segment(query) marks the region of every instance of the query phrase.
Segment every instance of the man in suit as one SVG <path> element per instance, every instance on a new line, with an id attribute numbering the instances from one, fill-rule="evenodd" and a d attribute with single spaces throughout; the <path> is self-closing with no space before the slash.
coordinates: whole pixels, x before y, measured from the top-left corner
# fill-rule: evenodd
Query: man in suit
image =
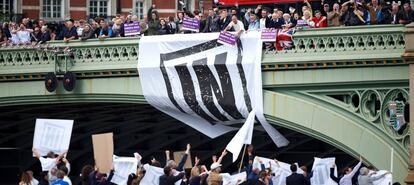
<path id="1" fill-rule="evenodd" d="M 290 167 L 292 174 L 286 178 L 286 185 L 308 185 L 308 184 L 304 176 L 305 175 L 299 174 L 297 172 L 297 166 L 294 164 L 293 163 Z"/>
<path id="2" fill-rule="evenodd" d="M 231 21 L 231 17 L 228 14 L 227 10 L 225 9 L 223 9 L 222 11 L 221 9 L 220 18 L 218 22 L 218 26 L 219 24 L 220 31 L 223 31 L 228 25 Z"/>

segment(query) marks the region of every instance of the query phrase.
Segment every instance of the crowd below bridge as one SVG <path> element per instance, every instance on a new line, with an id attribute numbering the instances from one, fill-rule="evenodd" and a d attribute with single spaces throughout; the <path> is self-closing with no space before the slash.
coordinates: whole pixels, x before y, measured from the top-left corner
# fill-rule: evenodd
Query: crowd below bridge
<path id="1" fill-rule="evenodd" d="M 4 46 L 27 45 L 33 45 L 45 43 L 52 40 L 61 40 L 68 42 L 75 40 L 86 40 L 96 38 L 101 39 L 105 39 L 117 37 L 125 37 L 125 32 L 124 25 L 128 23 L 140 23 L 141 35 L 187 34 L 197 32 L 183 29 L 183 20 L 185 17 L 198 19 L 200 23 L 198 32 L 209 32 L 232 31 L 239 33 L 245 31 L 253 31 L 267 29 L 275 29 L 282 30 L 306 28 L 317 28 L 347 26 L 387 24 L 408 24 L 414 21 L 414 14 L 409 1 L 405 2 L 391 2 L 383 0 L 350 0 L 343 3 L 343 0 L 335 1 L 319 1 L 310 3 L 306 0 L 302 4 L 301 9 L 290 6 L 284 6 L 284 8 L 279 8 L 275 6 L 267 7 L 264 5 L 259 5 L 255 8 L 241 9 L 238 7 L 216 7 L 203 12 L 196 10 L 192 12 L 185 10 L 178 13 L 176 17 L 167 17 L 161 18 L 155 4 L 148 10 L 148 14 L 141 20 L 135 15 L 117 15 L 111 20 L 100 18 L 85 20 L 74 20 L 69 18 L 63 22 L 49 22 L 47 23 L 43 20 L 32 20 L 29 18 L 23 18 L 21 22 L 4 22 L 0 30 L 0 44 Z M 289 46 L 283 46 L 283 49 L 289 49 Z"/>
<path id="2" fill-rule="evenodd" d="M 145 166 L 141 156 L 135 152 L 136 167 L 134 167 L 134 173 L 130 173 L 126 179 L 125 184 L 130 185 L 233 185 L 237 184 L 252 185 L 322 185 L 321 181 L 324 177 L 323 173 L 327 169 L 318 170 L 316 167 L 322 163 L 315 165 L 316 159 L 315 160 L 313 169 L 309 171 L 306 166 L 299 167 L 298 163 L 288 164 L 272 159 L 255 156 L 253 145 L 248 145 L 238 165 L 240 164 L 240 168 L 238 172 L 229 172 L 236 175 L 237 179 L 231 179 L 231 175 L 225 175 L 221 168 L 223 158 L 227 156 L 228 151 L 224 150 L 219 157 L 215 155 L 211 157 L 211 165 L 208 167 L 200 163 L 200 159 L 195 156 L 193 165 L 186 169 L 184 167 L 187 160 L 191 155 L 191 145 L 188 143 L 186 149 L 178 163 L 170 158 L 170 151 L 165 151 L 165 163 L 162 165 L 160 161 L 153 157 Z M 40 161 L 43 171 L 39 174 L 35 174 L 31 171 L 24 171 L 21 175 L 21 180 L 19 185 L 72 185 L 72 181 L 68 173 L 77 174 L 81 173 L 77 179 L 78 185 L 115 185 L 113 179 L 118 169 L 113 167 L 108 174 L 100 171 L 100 167 L 92 164 L 84 166 L 80 172 L 71 172 L 71 166 L 67 158 L 67 150 L 61 154 L 57 154 L 50 152 L 45 156 L 41 156 L 35 147 L 32 154 Z M 326 175 L 332 183 L 323 183 L 326 184 L 353 185 L 372 185 L 376 181 L 392 173 L 388 172 L 382 173 L 371 166 L 363 167 L 361 156 L 359 162 L 354 166 L 346 167 L 336 175 L 336 169 L 335 162 L 329 163 L 330 173 Z M 160 174 L 154 176 L 153 172 L 150 172 L 151 168 L 159 169 Z M 399 185 L 398 182 L 393 185 Z"/>

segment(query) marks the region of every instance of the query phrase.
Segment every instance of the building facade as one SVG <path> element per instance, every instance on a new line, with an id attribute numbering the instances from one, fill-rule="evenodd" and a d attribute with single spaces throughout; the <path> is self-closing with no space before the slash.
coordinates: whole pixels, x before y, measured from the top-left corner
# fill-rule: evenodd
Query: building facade
<path id="1" fill-rule="evenodd" d="M 156 5 L 161 17 L 175 16 L 177 12 L 182 11 L 184 6 L 189 10 L 193 11 L 197 9 L 202 11 L 212 7 L 213 3 L 213 0 L 0 0 L 0 11 L 3 15 L 12 14 L 18 14 L 33 19 L 43 19 L 47 21 L 59 21 L 67 18 L 80 19 L 86 19 L 99 16 L 102 17 L 111 17 L 120 14 L 134 14 L 143 19 L 152 4 Z"/>

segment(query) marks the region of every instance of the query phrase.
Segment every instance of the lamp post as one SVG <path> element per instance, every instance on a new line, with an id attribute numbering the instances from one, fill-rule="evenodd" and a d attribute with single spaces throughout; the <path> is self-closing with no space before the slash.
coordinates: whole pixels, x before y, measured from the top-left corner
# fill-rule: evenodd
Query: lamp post
<path id="1" fill-rule="evenodd" d="M 408 62 L 409 64 L 409 97 L 410 115 L 409 122 L 410 124 L 414 123 L 414 23 L 412 23 L 407 25 L 404 31 L 405 35 L 405 51 L 403 55 L 404 60 Z M 410 126 L 410 131 L 409 129 L 410 137 L 410 141 L 409 154 L 410 154 L 408 170 L 408 174 L 405 180 L 405 182 L 409 185 L 414 185 L 414 126 Z"/>

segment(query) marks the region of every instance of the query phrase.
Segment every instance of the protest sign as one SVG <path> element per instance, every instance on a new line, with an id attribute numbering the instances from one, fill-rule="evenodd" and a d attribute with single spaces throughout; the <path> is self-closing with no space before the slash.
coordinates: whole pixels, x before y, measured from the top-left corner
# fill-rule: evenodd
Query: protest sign
<path id="1" fill-rule="evenodd" d="M 73 125 L 73 120 L 46 119 L 45 119 L 36 119 L 36 123 L 33 142 L 33 147 L 38 151 L 41 156 L 45 156 L 49 152 L 51 151 L 57 154 L 60 154 L 67 150 L 68 150 L 70 142 Z"/>
<path id="2" fill-rule="evenodd" d="M 135 23 L 130 23 L 124 24 L 124 35 L 126 36 L 130 36 L 139 35 L 141 30 L 140 25 L 140 23 L 138 22 L 133 22 Z"/>
<path id="3" fill-rule="evenodd" d="M 113 133 L 104 133 L 106 134 L 102 134 L 92 135 L 93 148 L 94 154 L 95 163 L 100 172 L 104 173 L 108 173 L 112 170 L 113 160 L 113 149 L 114 151 L 113 142 Z"/>

